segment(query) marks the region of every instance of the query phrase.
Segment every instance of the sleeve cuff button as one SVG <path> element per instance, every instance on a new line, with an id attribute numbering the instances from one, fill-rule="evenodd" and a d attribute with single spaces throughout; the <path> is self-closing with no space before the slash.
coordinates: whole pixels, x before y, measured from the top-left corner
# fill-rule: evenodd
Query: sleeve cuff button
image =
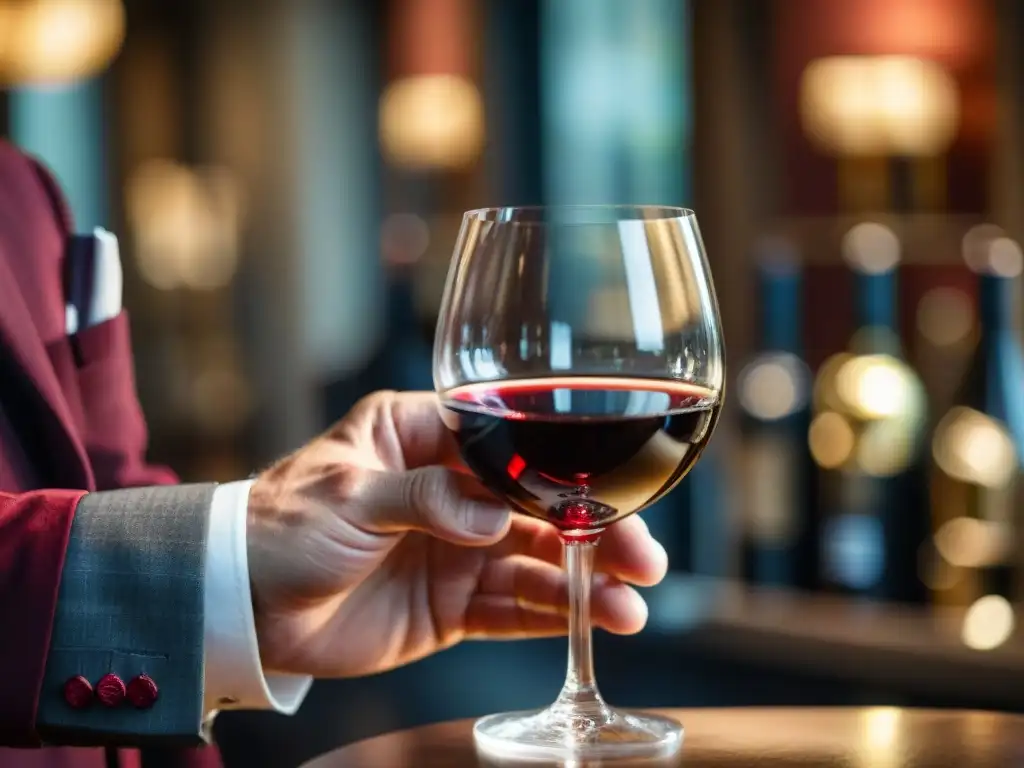
<path id="1" fill-rule="evenodd" d="M 66 703 L 71 707 L 75 709 L 83 709 L 89 706 L 92 702 L 94 696 L 93 685 L 83 676 L 77 675 L 68 679 L 65 683 L 63 689 L 63 695 Z"/>
<path id="2" fill-rule="evenodd" d="M 147 675 L 143 674 L 132 679 L 127 686 L 126 695 L 133 706 L 139 709 L 145 709 L 149 708 L 154 704 L 158 697 L 159 691 L 158 687 L 154 680 Z"/>
<path id="3" fill-rule="evenodd" d="M 125 698 L 126 690 L 124 682 L 116 675 L 112 673 L 108 673 L 99 680 L 96 686 L 96 698 L 104 705 L 111 708 L 119 706 Z"/>

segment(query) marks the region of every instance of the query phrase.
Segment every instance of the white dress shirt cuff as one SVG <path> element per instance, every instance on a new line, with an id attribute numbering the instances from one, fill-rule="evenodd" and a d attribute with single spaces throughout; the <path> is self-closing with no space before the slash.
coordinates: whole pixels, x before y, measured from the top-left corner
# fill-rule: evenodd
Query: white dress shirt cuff
<path id="1" fill-rule="evenodd" d="M 298 709 L 312 684 L 312 677 L 295 675 L 265 675 L 260 658 L 255 626 L 247 559 L 247 518 L 249 493 L 254 481 L 249 480 L 220 485 L 215 490 L 211 505 L 206 556 L 205 599 L 205 709 L 208 713 L 229 709 L 268 709 L 291 715 Z"/>

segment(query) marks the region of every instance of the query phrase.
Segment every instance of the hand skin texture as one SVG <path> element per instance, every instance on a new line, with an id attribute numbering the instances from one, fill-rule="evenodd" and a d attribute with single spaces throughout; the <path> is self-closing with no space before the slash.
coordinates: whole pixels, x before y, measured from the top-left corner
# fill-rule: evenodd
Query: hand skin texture
<path id="1" fill-rule="evenodd" d="M 440 419 L 436 394 L 379 392 L 362 400 L 348 415 L 315 440 L 259 475 L 250 495 L 248 529 L 250 574 L 262 662 L 268 671 L 342 677 L 371 674 L 406 664 L 469 638 L 511 639 L 565 634 L 567 630 L 567 578 L 562 566 L 562 544 L 554 526 L 510 511 L 481 486 L 460 461 L 456 443 Z M 645 624 L 648 610 L 641 596 L 628 583 L 645 586 L 660 582 L 668 568 L 665 550 L 652 538 L 642 518 L 634 515 L 606 529 L 598 548 L 592 610 L 594 624 L 617 634 L 637 633 Z"/>

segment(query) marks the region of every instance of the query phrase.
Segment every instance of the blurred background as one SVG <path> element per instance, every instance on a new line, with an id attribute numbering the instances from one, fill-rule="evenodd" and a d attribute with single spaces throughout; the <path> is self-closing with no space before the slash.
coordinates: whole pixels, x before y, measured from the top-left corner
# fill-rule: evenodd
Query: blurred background
<path id="1" fill-rule="evenodd" d="M 1024 365 L 1019 346 L 1024 186 L 1024 8 L 1018 0 L 341 0 L 0 0 L 0 134 L 46 161 L 64 186 L 81 232 L 103 225 L 120 236 L 140 393 L 152 432 L 151 456 L 192 480 L 236 480 L 310 438 L 374 388 L 431 389 L 430 350 L 442 283 L 462 210 L 491 205 L 618 202 L 684 205 L 697 209 L 720 301 L 729 351 L 729 398 L 713 445 L 691 477 L 644 515 L 669 548 L 674 572 L 650 594 L 651 624 L 639 638 L 597 638 L 597 667 L 607 698 L 619 705 L 865 704 L 875 706 L 869 737 L 885 749 L 899 705 L 966 706 L 1024 711 L 1024 651 L 1016 625 L 1024 584 L 1021 469 L 1024 458 Z M 563 641 L 462 646 L 401 671 L 364 680 L 319 683 L 298 717 L 225 713 L 216 726 L 229 765 L 288 766 L 350 740 L 419 723 L 547 704 L 564 675 Z"/>

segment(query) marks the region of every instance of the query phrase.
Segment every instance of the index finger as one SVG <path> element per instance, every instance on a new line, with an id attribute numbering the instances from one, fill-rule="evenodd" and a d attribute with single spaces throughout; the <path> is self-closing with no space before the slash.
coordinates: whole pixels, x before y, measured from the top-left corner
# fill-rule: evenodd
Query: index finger
<path id="1" fill-rule="evenodd" d="M 652 537 L 646 524 L 637 514 L 614 523 L 602 534 L 596 555 L 595 570 L 612 575 L 624 581 L 641 586 L 649 586 L 659 583 L 667 573 L 668 559 L 663 546 Z M 513 515 L 513 522 L 509 532 L 497 547 L 503 554 L 520 553 L 557 565 L 563 565 L 563 545 L 557 529 L 547 522 L 521 515 Z"/>
<path id="2" fill-rule="evenodd" d="M 440 411 L 441 405 L 438 396 L 432 392 L 389 392 L 379 417 L 383 417 L 385 430 L 390 424 L 390 432 L 394 443 L 392 447 L 405 470 L 438 465 L 466 473 L 470 472 L 463 461 L 456 440 L 441 418 Z"/>

